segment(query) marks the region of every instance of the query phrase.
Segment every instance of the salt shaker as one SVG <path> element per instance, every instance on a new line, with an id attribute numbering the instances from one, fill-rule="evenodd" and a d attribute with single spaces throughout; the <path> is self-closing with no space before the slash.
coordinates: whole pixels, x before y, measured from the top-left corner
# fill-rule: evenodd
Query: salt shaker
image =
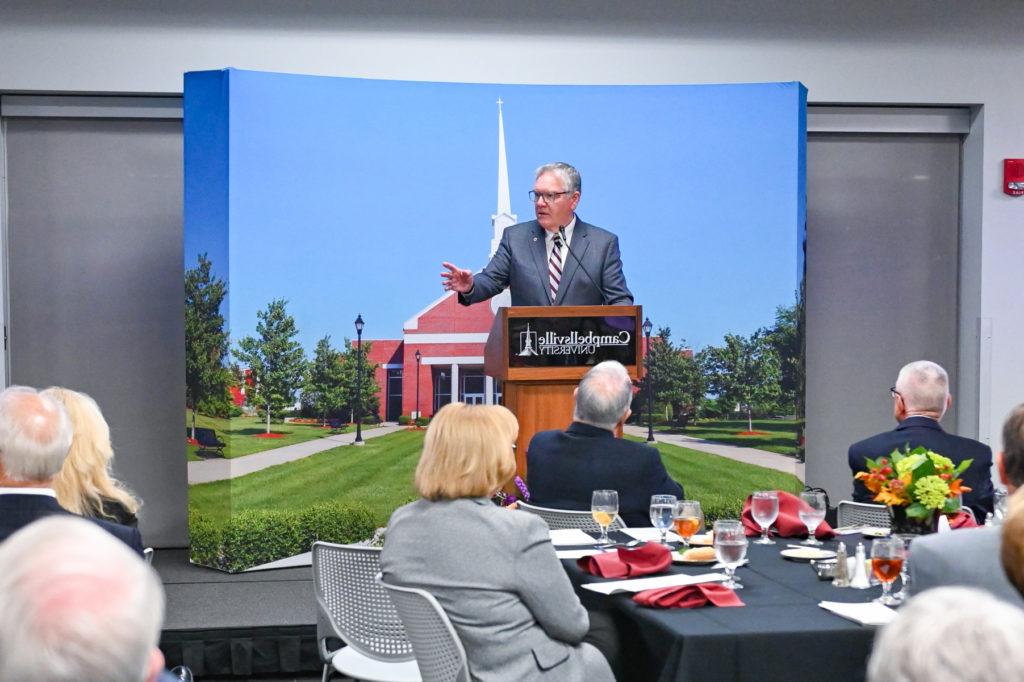
<path id="1" fill-rule="evenodd" d="M 871 587 L 866 568 L 866 551 L 863 543 L 859 542 L 855 551 L 855 562 L 853 575 L 850 581 L 850 587 L 856 589 L 867 589 Z"/>
<path id="2" fill-rule="evenodd" d="M 836 552 L 836 565 L 835 576 L 833 582 L 833 586 L 838 587 L 850 587 L 850 581 L 847 550 L 844 542 L 840 542 Z"/>

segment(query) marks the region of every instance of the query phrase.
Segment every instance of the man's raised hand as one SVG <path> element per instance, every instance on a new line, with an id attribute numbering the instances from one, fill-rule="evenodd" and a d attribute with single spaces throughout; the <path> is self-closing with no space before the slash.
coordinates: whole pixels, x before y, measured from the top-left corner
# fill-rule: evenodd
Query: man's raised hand
<path id="1" fill-rule="evenodd" d="M 470 292 L 473 287 L 473 276 L 470 270 L 461 269 L 449 262 L 443 262 L 441 266 L 448 270 L 441 273 L 443 286 L 446 291 L 454 291 L 464 294 Z"/>

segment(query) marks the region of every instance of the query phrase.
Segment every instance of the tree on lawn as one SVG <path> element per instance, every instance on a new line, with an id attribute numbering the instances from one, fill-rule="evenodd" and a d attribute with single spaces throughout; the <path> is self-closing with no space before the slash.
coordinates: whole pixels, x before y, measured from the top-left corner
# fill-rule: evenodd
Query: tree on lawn
<path id="1" fill-rule="evenodd" d="M 345 350 L 342 354 L 341 366 L 342 386 L 342 406 L 350 415 L 350 421 L 354 423 L 357 391 L 356 383 L 358 358 L 359 354 L 355 345 L 351 340 L 346 338 L 344 342 Z M 364 419 L 367 415 L 379 413 L 379 400 L 378 396 L 379 388 L 375 376 L 378 365 L 369 363 L 367 359 L 372 347 L 372 342 L 362 341 L 362 370 L 361 381 L 358 391 L 361 402 L 361 413 Z"/>
<path id="2" fill-rule="evenodd" d="M 758 330 L 749 339 L 740 335 L 728 334 L 724 337 L 725 345 L 718 347 L 708 347 L 699 353 L 699 360 L 704 372 L 709 390 L 728 404 L 738 403 L 748 414 L 748 430 L 752 430 L 752 414 L 755 409 L 769 409 L 775 405 L 780 394 L 780 368 L 778 355 L 764 330 Z"/>
<path id="3" fill-rule="evenodd" d="M 195 438 L 196 411 L 202 406 L 204 410 L 214 416 L 227 416 L 230 401 L 229 388 L 232 373 L 223 365 L 229 346 L 229 337 L 224 328 L 225 321 L 220 309 L 227 292 L 226 282 L 211 275 L 211 262 L 205 254 L 200 254 L 197 267 L 186 270 L 184 279 L 185 293 L 186 399 L 186 403 L 192 413 L 192 437 Z"/>
<path id="4" fill-rule="evenodd" d="M 800 308 L 795 304 L 791 306 L 777 306 L 775 324 L 771 329 L 765 330 L 769 341 L 778 356 L 780 364 L 780 402 L 799 416 L 800 412 L 800 397 L 802 393 L 804 369 L 802 353 L 803 337 L 801 331 Z"/>
<path id="5" fill-rule="evenodd" d="M 303 402 L 312 407 L 315 413 L 321 415 L 325 426 L 327 422 L 327 416 L 341 409 L 345 403 L 345 379 L 342 364 L 342 353 L 331 346 L 329 334 L 319 341 L 316 347 L 314 359 L 309 363 L 307 378 L 303 391 Z"/>
<path id="6" fill-rule="evenodd" d="M 294 403 L 296 391 L 302 386 L 306 365 L 303 349 L 295 339 L 298 333 L 294 320 L 287 312 L 285 299 L 276 299 L 269 304 L 266 310 L 257 312 L 257 337 L 247 336 L 239 341 L 239 348 L 233 351 L 238 361 L 249 368 L 253 384 L 247 396 L 251 404 L 266 406 L 266 432 L 269 433 L 272 413 L 279 413 Z"/>
<path id="7" fill-rule="evenodd" d="M 646 375 L 643 393 L 653 389 L 655 402 L 671 404 L 673 414 L 677 418 L 690 412 L 693 407 L 699 404 L 704 392 L 704 384 L 702 372 L 692 356 L 685 353 L 683 347 L 672 343 L 670 327 L 661 327 L 651 341 L 651 345 L 645 358 Z"/>

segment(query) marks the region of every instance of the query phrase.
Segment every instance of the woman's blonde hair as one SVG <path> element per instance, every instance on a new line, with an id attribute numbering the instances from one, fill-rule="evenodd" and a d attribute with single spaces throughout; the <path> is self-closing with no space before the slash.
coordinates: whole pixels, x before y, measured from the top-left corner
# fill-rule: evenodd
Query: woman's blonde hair
<path id="1" fill-rule="evenodd" d="M 452 403 L 441 408 L 432 419 L 426 433 L 424 448 L 415 473 L 415 485 L 420 495 L 431 500 L 491 496 L 515 475 L 516 467 L 513 444 L 518 434 L 518 421 L 506 407 Z"/>
<path id="2" fill-rule="evenodd" d="M 95 401 L 86 394 L 59 387 L 51 387 L 42 392 L 64 404 L 71 421 L 73 430 L 72 443 L 60 472 L 55 477 L 53 486 L 61 507 L 83 516 L 114 518 L 103 511 L 103 503 L 105 499 L 118 502 L 133 515 L 137 513 L 140 503 L 121 483 L 113 479 L 110 472 L 113 453 L 109 427 Z"/>

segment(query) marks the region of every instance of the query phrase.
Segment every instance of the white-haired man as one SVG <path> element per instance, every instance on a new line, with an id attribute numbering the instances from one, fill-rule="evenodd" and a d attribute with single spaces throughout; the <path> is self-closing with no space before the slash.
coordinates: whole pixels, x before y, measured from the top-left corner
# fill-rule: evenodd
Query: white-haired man
<path id="1" fill-rule="evenodd" d="M 971 508 L 977 518 L 984 519 L 987 513 L 992 511 L 994 492 L 991 477 L 992 453 L 989 447 L 977 441 L 945 432 L 939 423 L 952 403 L 947 372 L 935 362 L 922 360 L 909 363 L 900 370 L 895 384 L 890 390 L 893 402 L 893 413 L 898 424 L 895 430 L 881 433 L 851 445 L 848 452 L 849 467 L 854 474 L 866 470 L 865 458 L 875 459 L 888 456 L 895 450 L 923 446 L 950 459 L 956 464 L 968 458 L 974 461 L 962 475 L 964 485 L 972 489 L 963 496 L 963 503 Z M 853 500 L 861 502 L 872 502 L 872 496 L 860 480 L 854 480 Z"/>
<path id="2" fill-rule="evenodd" d="M 164 594 L 159 579 L 145 562 L 112 536 L 86 520 L 65 516 L 53 516 L 28 525 L 0 545 L 0 679 L 22 682 L 147 682 L 173 678 L 164 671 L 164 657 L 157 647 L 164 613 Z"/>
<path id="3" fill-rule="evenodd" d="M 461 305 L 469 305 L 486 300 L 509 287 L 512 306 L 543 305 L 632 305 L 633 297 L 626 284 L 616 234 L 579 220 L 575 213 L 581 194 L 581 179 L 577 169 L 566 163 L 556 162 L 543 165 L 536 170 L 534 188 L 530 193 L 537 219 L 506 228 L 491 260 L 484 270 L 476 274 L 447 262 L 442 264 L 447 271 L 441 274 L 445 290 L 458 292 Z"/>
<path id="4" fill-rule="evenodd" d="M 52 485 L 53 479 L 62 467 L 72 441 L 72 425 L 64 407 L 60 402 L 29 387 L 11 386 L 0 393 L 0 541 L 37 519 L 52 515 L 74 515 L 58 504 Z M 144 549 L 138 529 L 100 520 L 91 521 L 120 539 L 141 555 Z"/>
<path id="5" fill-rule="evenodd" d="M 910 569 L 910 586 L 914 593 L 935 587 L 949 585 L 962 585 L 982 588 L 1007 602 L 1024 607 L 1024 600 L 1008 579 L 999 557 L 1003 544 L 1002 529 L 998 527 L 959 529 L 955 532 L 928 535 L 914 540 L 911 550 Z M 1011 411 L 1003 426 L 1003 449 L 997 456 L 999 476 L 1011 495 L 1024 484 L 1024 403 Z"/>
<path id="6" fill-rule="evenodd" d="M 683 499 L 683 488 L 669 476 L 657 450 L 645 444 L 615 438 L 615 432 L 631 415 L 632 383 L 624 366 L 614 361 L 605 361 L 595 366 L 584 376 L 576 390 L 573 422 L 568 429 L 539 432 L 531 439 L 527 454 L 527 475 L 531 503 L 546 507 L 574 510 L 590 510 L 592 492 L 597 489 L 615 489 L 619 495 L 619 513 L 628 526 L 650 526 L 650 497 L 656 494 L 668 494 Z"/>

